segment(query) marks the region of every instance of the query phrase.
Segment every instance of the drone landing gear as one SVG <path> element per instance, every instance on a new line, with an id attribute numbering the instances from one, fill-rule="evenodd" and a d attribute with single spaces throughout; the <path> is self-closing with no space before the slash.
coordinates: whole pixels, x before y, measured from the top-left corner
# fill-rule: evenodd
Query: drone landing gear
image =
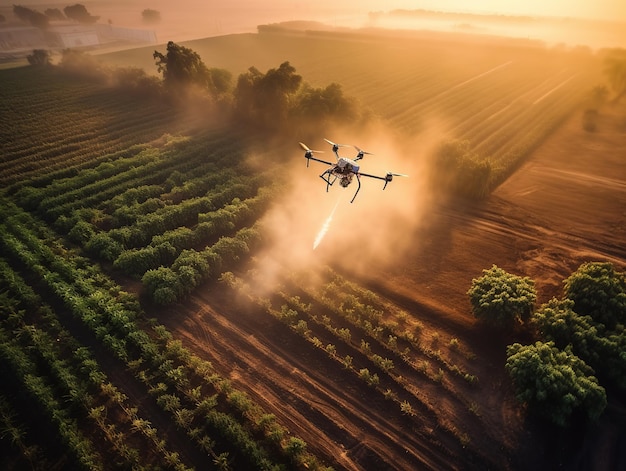
<path id="1" fill-rule="evenodd" d="M 326 171 L 320 175 L 320 179 L 321 177 L 327 184 L 326 192 L 327 191 L 328 192 L 329 187 L 333 185 L 333 183 L 337 180 L 337 176 L 328 171 Z"/>
<path id="2" fill-rule="evenodd" d="M 359 174 L 357 172 L 356 176 L 357 178 L 357 182 L 358 184 L 357 189 L 353 197 L 350 202 L 351 203 L 354 201 L 360 189 L 361 185 Z"/>

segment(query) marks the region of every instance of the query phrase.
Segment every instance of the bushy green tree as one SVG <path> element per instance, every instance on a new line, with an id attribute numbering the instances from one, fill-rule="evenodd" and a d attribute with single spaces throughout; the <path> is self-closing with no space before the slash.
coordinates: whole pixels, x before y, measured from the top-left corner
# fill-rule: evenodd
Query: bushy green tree
<path id="1" fill-rule="evenodd" d="M 471 148 L 470 142 L 466 140 L 450 140 L 442 143 L 435 153 L 435 181 L 439 188 L 456 194 L 473 198 L 485 197 L 489 192 L 489 185 L 491 177 L 491 165 L 488 159 L 481 159 Z"/>
<path id="2" fill-rule="evenodd" d="M 75 5 L 66 6 L 63 10 L 65 16 L 69 19 L 73 19 L 79 23 L 86 24 L 94 24 L 99 20 L 100 16 L 93 16 L 89 13 L 84 5 L 80 4 L 73 4 Z"/>
<path id="3" fill-rule="evenodd" d="M 607 402 L 605 390 L 599 385 L 592 369 L 582 360 L 573 354 L 568 346 L 565 350 L 558 349 L 553 342 L 536 342 L 535 344 L 526 346 L 516 343 L 507 348 L 506 368 L 511 377 L 516 389 L 516 396 L 520 401 L 530 404 L 540 413 L 559 425 L 564 426 L 574 411 L 579 409 L 584 410 L 590 419 L 597 419 L 605 409 Z"/>
<path id="4" fill-rule="evenodd" d="M 37 66 L 37 67 L 46 66 L 50 65 L 50 56 L 48 50 L 39 49 L 35 49 L 32 54 L 27 56 L 27 59 L 30 65 Z"/>
<path id="5" fill-rule="evenodd" d="M 593 339 L 598 337 L 598 333 L 592 319 L 588 316 L 581 316 L 573 311 L 574 302 L 568 299 L 562 300 L 554 298 L 547 303 L 544 304 L 533 314 L 532 319 L 533 323 L 537 328 L 542 339 L 546 341 L 554 342 L 556 346 L 563 349 L 569 345 L 574 345 L 577 351 L 576 353 L 583 358 L 597 360 L 596 355 L 587 349 L 591 346 Z M 577 347 L 577 343 L 586 348 L 582 351 Z"/>
<path id="6" fill-rule="evenodd" d="M 124 249 L 122 244 L 110 237 L 109 233 L 99 232 L 94 235 L 85 245 L 85 250 L 94 256 L 101 259 L 112 262 L 117 259 Z"/>
<path id="7" fill-rule="evenodd" d="M 601 379 L 609 379 L 622 389 L 626 389 L 626 334 L 622 328 L 614 331 L 606 329 L 602 324 L 596 323 L 592 317 L 577 314 L 574 310 L 574 301 L 567 299 L 560 300 L 552 299 L 533 314 L 533 322 L 536 326 L 543 340 L 554 342 L 557 347 L 563 349 L 570 347 L 574 353 L 592 367 Z"/>
<path id="8" fill-rule="evenodd" d="M 296 73 L 295 68 L 288 62 L 284 62 L 277 68 L 271 69 L 264 74 L 254 67 L 249 68 L 248 72 L 240 75 L 234 92 L 235 107 L 239 116 L 251 120 L 256 120 L 260 124 L 283 123 L 288 114 L 290 101 L 298 90 L 302 81 L 302 77 Z"/>
<path id="9" fill-rule="evenodd" d="M 536 292 L 533 281 L 528 277 L 522 277 L 508 273 L 494 264 L 490 269 L 483 270 L 483 276 L 472 280 L 472 284 L 468 292 L 473 312 L 476 318 L 497 326 L 505 327 L 511 326 L 516 322 L 525 322 L 531 315 L 536 298 Z"/>
<path id="10" fill-rule="evenodd" d="M 141 12 L 143 22 L 149 24 L 155 24 L 160 22 L 161 20 L 161 14 L 159 11 L 152 9 L 145 9 Z"/>
<path id="11" fill-rule="evenodd" d="M 610 49 L 604 60 L 604 71 L 608 79 L 611 88 L 615 95 L 613 101 L 618 102 L 626 93 L 626 49 Z"/>
<path id="12" fill-rule="evenodd" d="M 163 305 L 169 304 L 175 302 L 181 298 L 184 288 L 181 284 L 180 279 L 177 273 L 171 269 L 166 267 L 161 267 L 157 269 L 148 270 L 142 277 L 142 282 L 147 289 L 154 302 Z"/>
<path id="13" fill-rule="evenodd" d="M 183 87 L 194 85 L 209 92 L 212 96 L 217 96 L 228 91 L 230 87 L 231 77 L 230 72 L 220 69 L 209 69 L 204 63 L 198 54 L 191 49 L 177 44 L 170 40 L 167 45 L 167 51 L 165 55 L 160 52 L 155 50 L 153 54 L 159 72 L 163 74 L 164 85 L 171 90 L 177 90 Z"/>
<path id="14" fill-rule="evenodd" d="M 62 21 L 66 19 L 65 15 L 57 8 L 47 8 L 44 12 L 44 13 L 49 19 L 53 20 Z"/>
<path id="15" fill-rule="evenodd" d="M 73 241 L 81 245 L 86 244 L 95 234 L 93 225 L 88 222 L 83 220 L 79 220 L 68 233 L 68 237 Z"/>
<path id="16" fill-rule="evenodd" d="M 345 96 L 342 89 L 341 85 L 336 83 L 332 83 L 325 87 L 312 87 L 306 83 L 297 95 L 292 114 L 297 117 L 306 119 L 323 120 L 331 118 L 337 118 L 352 119 L 357 116 L 357 107 L 354 100 Z"/>
<path id="17" fill-rule="evenodd" d="M 616 271 L 614 266 L 607 262 L 591 262 L 582 264 L 573 274 L 564 281 L 564 296 L 574 302 L 574 311 L 579 315 L 592 317 L 594 321 L 602 324 L 609 329 L 613 329 L 619 324 L 626 324 L 626 278 L 624 273 Z"/>
<path id="18" fill-rule="evenodd" d="M 35 27 L 43 29 L 47 28 L 49 24 L 49 18 L 44 14 L 38 11 L 34 10 L 30 8 L 19 5 L 13 5 L 13 13 L 21 20 L 30 24 Z"/>

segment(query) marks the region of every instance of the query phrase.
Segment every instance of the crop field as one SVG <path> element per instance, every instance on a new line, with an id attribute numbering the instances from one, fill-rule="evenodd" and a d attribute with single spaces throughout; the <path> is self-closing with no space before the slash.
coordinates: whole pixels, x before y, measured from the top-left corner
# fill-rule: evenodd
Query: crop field
<path id="1" fill-rule="evenodd" d="M 322 257 L 308 266 L 289 264 L 271 251 L 288 251 L 270 242 L 267 216 L 291 194 L 292 160 L 301 159 L 296 142 L 249 131 L 244 127 L 97 81 L 29 67 L 0 70 L 0 375 L 1 468 L 51 469 L 514 469 L 519 465 L 523 415 L 513 404 L 507 377 L 492 362 L 503 354 L 480 341 L 474 331 L 459 335 L 468 320 L 433 321 L 432 308 L 386 286 L 352 276 L 347 267 Z M 463 44 L 455 37 L 408 35 L 400 40 L 381 33 L 295 33 L 238 34 L 186 43 L 209 65 L 240 74 L 252 66 L 264 71 L 287 60 L 314 87 L 336 82 L 395 137 L 420 145 L 435 126 L 442 139 L 466 140 L 472 152 L 492 166 L 490 188 L 498 187 L 561 124 L 579 108 L 601 73 L 595 57 L 585 50 L 548 49 L 530 42 L 479 39 Z M 139 65 L 154 73 L 151 48 L 99 56 L 107 66 Z M 411 167 L 421 154 L 417 150 L 394 161 Z M 264 265 L 269 258 L 276 262 L 270 284 Z"/>
<path id="2" fill-rule="evenodd" d="M 352 96 L 404 136 L 418 136 L 435 125 L 452 139 L 467 140 L 479 158 L 493 163 L 493 186 L 503 181 L 524 157 L 589 95 L 591 89 L 599 83 L 602 69 L 598 59 L 583 47 L 578 50 L 548 49 L 534 42 L 495 38 L 480 39 L 470 36 L 408 34 L 399 40 L 396 36 L 385 38 L 373 33 L 351 35 L 349 42 L 341 33 L 277 34 L 246 34 L 192 41 L 186 44 L 201 55 L 207 64 L 240 73 L 253 66 L 263 71 L 287 59 L 307 81 L 316 86 L 333 82 L 340 83 L 346 94 Z M 138 64 L 147 70 L 155 71 L 149 49 L 139 49 L 131 53 L 114 53 L 101 58 L 107 63 L 122 66 Z"/>

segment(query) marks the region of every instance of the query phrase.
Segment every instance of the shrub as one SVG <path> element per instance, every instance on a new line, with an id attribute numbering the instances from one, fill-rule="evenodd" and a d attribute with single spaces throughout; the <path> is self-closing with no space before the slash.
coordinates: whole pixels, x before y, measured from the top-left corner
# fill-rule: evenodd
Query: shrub
<path id="1" fill-rule="evenodd" d="M 494 265 L 489 270 L 483 270 L 483 276 L 472 280 L 472 284 L 467 293 L 469 295 L 473 313 L 477 318 L 498 326 L 509 326 L 516 322 L 524 322 L 530 317 L 536 298 L 536 293 L 533 281 L 527 277 L 522 277 L 511 274 Z"/>
<path id="2" fill-rule="evenodd" d="M 582 264 L 573 274 L 564 281 L 564 296 L 574 302 L 574 311 L 581 316 L 589 315 L 597 322 L 601 323 L 609 329 L 613 329 L 619 323 L 626 324 L 626 278 L 624 273 L 616 271 L 612 263 L 593 262 Z"/>
<path id="3" fill-rule="evenodd" d="M 597 420 L 607 405 L 606 393 L 593 375 L 593 370 L 582 360 L 573 354 L 569 347 L 562 351 L 555 347 L 553 342 L 537 342 L 533 345 L 525 346 L 515 343 L 507 348 L 506 368 L 510 375 L 516 388 L 516 395 L 519 400 L 533 405 L 537 411 L 558 425 L 565 426 L 573 412 L 578 409 L 585 410 L 589 418 Z"/>

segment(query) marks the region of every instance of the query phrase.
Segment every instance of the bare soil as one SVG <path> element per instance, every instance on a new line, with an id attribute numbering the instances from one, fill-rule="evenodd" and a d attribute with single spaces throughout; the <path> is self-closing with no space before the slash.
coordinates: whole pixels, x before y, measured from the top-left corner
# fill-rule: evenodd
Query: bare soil
<path id="1" fill-rule="evenodd" d="M 562 295 L 562 281 L 586 261 L 611 261 L 622 272 L 626 267 L 626 107 L 612 106 L 600 111 L 596 132 L 583 131 L 581 112 L 571 117 L 531 157 L 522 167 L 487 199 L 479 203 L 448 202 L 433 209 L 427 225 L 416 232 L 414 249 L 404 257 L 405 262 L 388 270 L 355 280 L 420 318 L 426 331 L 438 332 L 442 342 L 455 337 L 474 354 L 473 360 L 459 355 L 458 361 L 479 378 L 479 385 L 438 390 L 424 386 L 423 392 L 439 417 L 430 417 L 426 410 L 413 420 L 392 409 L 383 396 L 347 374 L 340 366 L 270 316 L 237 300 L 217 285 L 200 291 L 174 314 L 164 311 L 159 317 L 174 334 L 278 418 L 279 422 L 308 443 L 310 449 L 336 469 L 364 470 L 375 469 L 618 469 L 626 464 L 624 428 L 626 421 L 626 403 L 609 390 L 610 405 L 597 425 L 578 424 L 562 431 L 529 415 L 516 400 L 504 368 L 506 344 L 532 341 L 532 335 L 523 329 L 511 333 L 494 332 L 474 321 L 466 294 L 472 280 L 494 264 L 510 272 L 535 279 L 540 303 Z M 462 446 L 439 424 L 460 422 L 470 441 Z M 481 412 L 463 415 L 459 399 Z"/>

